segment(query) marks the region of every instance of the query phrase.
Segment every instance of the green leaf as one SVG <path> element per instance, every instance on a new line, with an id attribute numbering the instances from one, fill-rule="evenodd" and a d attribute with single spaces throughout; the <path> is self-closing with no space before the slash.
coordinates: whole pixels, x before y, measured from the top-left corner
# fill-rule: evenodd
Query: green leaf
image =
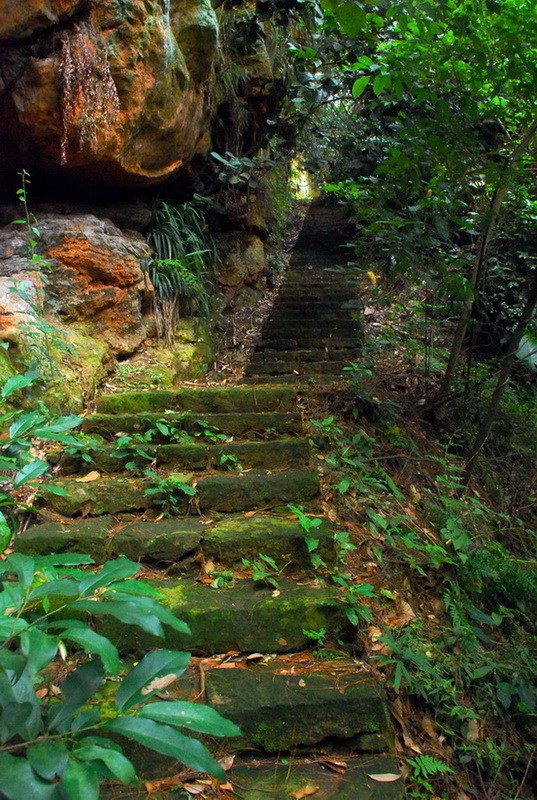
<path id="1" fill-rule="evenodd" d="M 25 375 L 14 375 L 6 380 L 1 391 L 1 397 L 4 401 L 15 392 L 21 389 L 32 385 L 35 381 L 35 377 L 29 377 Z"/>
<path id="2" fill-rule="evenodd" d="M 47 597 L 51 595 L 58 595 L 66 597 L 79 595 L 79 582 L 68 578 L 61 578 L 63 579 L 53 580 L 35 587 L 29 592 L 29 599 L 37 599 Z"/>
<path id="3" fill-rule="evenodd" d="M 75 642 L 81 646 L 87 653 L 96 654 L 100 657 L 107 672 L 116 675 L 119 671 L 121 664 L 117 648 L 113 644 L 108 638 L 96 632 L 83 623 L 75 620 L 69 620 L 65 621 L 58 621 L 49 627 L 62 628 L 59 632 L 60 638 Z"/>
<path id="4" fill-rule="evenodd" d="M 1 793 L 9 800 L 20 800 L 24 797 L 33 800 L 62 800 L 55 784 L 46 782 L 35 774 L 30 764 L 25 758 L 17 757 L 5 752 L 0 752 Z"/>
<path id="5" fill-rule="evenodd" d="M 44 741 L 29 746 L 26 752 L 26 756 L 33 769 L 40 777 L 51 781 L 56 777 L 61 777 L 67 764 L 68 758 L 68 751 L 65 743 L 61 741 L 49 742 Z"/>
<path id="6" fill-rule="evenodd" d="M 187 667 L 190 660 L 190 653 L 167 650 L 156 650 L 146 655 L 126 676 L 118 690 L 115 701 L 116 708 L 121 712 L 146 699 L 163 687 L 157 684 L 152 685 L 155 679 L 170 675 L 180 676 Z"/>
<path id="7" fill-rule="evenodd" d="M 32 435 L 39 438 L 55 441 L 55 436 L 59 434 L 64 433 L 78 426 L 83 422 L 82 418 L 75 415 L 61 417 L 48 425 L 36 428 L 32 431 Z M 79 439 L 74 439 L 75 443 L 77 443 Z"/>
<path id="8" fill-rule="evenodd" d="M 118 559 L 106 562 L 100 571 L 89 576 L 86 580 L 81 582 L 80 587 L 80 594 L 84 596 L 91 594 L 97 589 L 107 586 L 118 580 L 131 577 L 140 571 L 140 565 L 125 558 L 118 558 Z"/>
<path id="9" fill-rule="evenodd" d="M 181 633 L 190 634 L 191 630 L 188 624 L 176 617 L 174 613 L 151 597 L 143 596 L 139 596 L 136 600 L 132 600 L 127 596 L 126 601 L 137 606 L 139 610 L 137 622 L 141 627 L 145 615 L 151 615 L 156 617 L 162 623 L 168 624 L 171 627 Z M 121 597 L 121 592 L 115 592 L 115 585 L 107 595 L 108 597 L 113 598 L 116 596 Z"/>
<path id="10" fill-rule="evenodd" d="M 19 580 L 20 587 L 23 589 L 27 589 L 33 581 L 35 569 L 35 561 L 32 557 L 17 553 L 12 553 L 4 560 L 4 565 L 8 570 L 16 573 Z"/>
<path id="11" fill-rule="evenodd" d="M 0 738 L 3 743 L 7 742 L 15 735 L 19 735 L 24 739 L 25 728 L 34 710 L 34 704 L 28 701 L 24 702 L 5 702 L 5 696 L 2 703 L 3 710 L 0 721 Z"/>
<path id="12" fill-rule="evenodd" d="M 71 756 L 65 769 L 61 783 L 61 788 L 69 800 L 98 800 L 99 796 L 100 779 L 96 772 L 89 766 L 87 766 Z"/>
<path id="13" fill-rule="evenodd" d="M 0 510 L 0 552 L 3 552 L 10 542 L 13 535 L 10 527 L 4 514 Z"/>
<path id="14" fill-rule="evenodd" d="M 183 734 L 171 727 L 151 720 L 138 717 L 122 717 L 105 723 L 102 728 L 125 736 L 155 751 L 175 758 L 195 770 L 207 772 L 214 777 L 221 780 L 225 780 L 225 773 L 220 764 L 214 759 L 206 748 L 197 740 Z"/>
<path id="15" fill-rule="evenodd" d="M 75 600 L 71 605 L 71 609 L 79 609 L 87 612 L 91 614 L 110 614 L 125 623 L 138 625 L 146 632 L 162 638 L 165 635 L 160 621 L 156 614 L 151 614 L 140 608 L 139 602 L 129 602 L 117 600 L 109 600 L 97 598 L 94 600 Z"/>
<path id="16" fill-rule="evenodd" d="M 370 76 L 363 76 L 354 81 L 351 91 L 353 98 L 357 99 L 362 95 L 370 81 Z"/>
<path id="17" fill-rule="evenodd" d="M 36 479 L 45 473 L 49 468 L 49 463 L 37 459 L 26 464 L 17 472 L 12 480 L 13 487 L 16 488 L 20 486 Z"/>
<path id="18" fill-rule="evenodd" d="M 110 746 L 106 747 L 94 744 L 88 744 L 88 745 L 75 749 L 74 754 L 79 760 L 86 761 L 101 761 L 119 781 L 126 785 L 132 784 L 137 781 L 137 776 L 133 765 L 129 759 L 120 752 Z"/>
<path id="19" fill-rule="evenodd" d="M 177 701 L 173 702 L 158 702 L 145 705 L 138 710 L 137 716 L 150 719 L 170 725 L 184 727 L 197 732 L 215 736 L 240 736 L 242 732 L 239 727 L 229 720 L 220 715 L 217 711 L 209 706 L 185 701 Z"/>
<path id="20" fill-rule="evenodd" d="M 22 653 L 26 656 L 28 667 L 32 676 L 50 664 L 56 655 L 58 648 L 58 644 L 56 639 L 39 629 L 34 627 L 22 632 L 20 636 L 20 644 Z"/>
<path id="21" fill-rule="evenodd" d="M 391 78 L 389 75 L 379 74 L 375 78 L 373 84 L 373 91 L 375 96 L 379 96 L 384 90 L 391 87 Z"/>
<path id="22" fill-rule="evenodd" d="M 85 703 L 91 698 L 104 682 L 105 674 L 101 660 L 96 659 L 82 665 L 63 682 L 62 687 L 63 703 L 52 706 L 49 713 L 48 726 L 60 731 L 64 726 Z"/>

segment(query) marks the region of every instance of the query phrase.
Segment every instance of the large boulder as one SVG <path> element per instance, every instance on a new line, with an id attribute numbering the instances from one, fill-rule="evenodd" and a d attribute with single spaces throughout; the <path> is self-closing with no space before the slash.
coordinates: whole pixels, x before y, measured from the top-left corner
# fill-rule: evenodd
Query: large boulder
<path id="1" fill-rule="evenodd" d="M 60 164 L 67 170 L 114 184 L 136 185 L 164 179 L 198 154 L 205 154 L 210 148 L 208 86 L 217 47 L 218 23 L 209 0 L 131 0 L 94 2 L 90 0 L 9 0 L 0 6 L 0 143 L 0 156 L 18 154 L 28 168 L 58 169 Z"/>
<path id="2" fill-rule="evenodd" d="M 27 231 L 10 225 L 0 230 L 0 276 L 5 276 L 0 281 L 0 336 L 16 343 L 18 334 L 32 319 L 39 305 L 39 312 L 58 317 L 62 322 L 77 323 L 81 331 L 104 342 L 114 356 L 133 352 L 147 336 L 146 311 L 151 291 L 144 278 L 137 255 L 147 253 L 147 244 L 139 234 L 120 231 L 111 221 L 86 214 L 60 216 L 45 214 L 39 220 L 39 248 L 44 261 L 37 264 L 41 267 L 41 275 L 29 256 Z M 39 287 L 44 277 L 45 282 L 44 303 Z"/>

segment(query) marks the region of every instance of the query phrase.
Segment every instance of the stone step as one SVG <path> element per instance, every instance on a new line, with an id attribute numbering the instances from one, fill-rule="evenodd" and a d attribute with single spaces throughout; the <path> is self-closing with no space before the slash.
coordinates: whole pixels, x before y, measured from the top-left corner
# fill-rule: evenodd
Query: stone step
<path id="1" fill-rule="evenodd" d="M 283 334 L 287 329 L 289 338 L 303 330 L 310 331 L 345 332 L 350 331 L 361 332 L 363 327 L 360 321 L 343 315 L 343 313 L 336 318 L 329 320 L 319 320 L 311 319 L 305 316 L 301 319 L 288 319 L 285 323 L 280 320 L 273 320 L 270 316 L 263 330 L 263 335 L 273 334 L 276 331 Z"/>
<path id="2" fill-rule="evenodd" d="M 378 682 L 370 678 L 349 660 L 343 659 L 328 669 L 320 663 L 295 668 L 295 675 L 291 671 L 292 665 L 285 661 L 252 666 L 246 669 L 212 670 L 206 680 L 207 702 L 241 728 L 243 735 L 232 744 L 238 749 L 256 748 L 266 753 L 288 752 L 303 747 L 322 749 L 330 744 L 333 748 L 337 741 L 349 752 L 384 753 L 393 746 L 393 739 L 384 691 Z"/>
<path id="3" fill-rule="evenodd" d="M 120 520 L 109 515 L 71 520 L 64 523 L 48 522 L 31 526 L 17 538 L 17 552 L 33 556 L 72 552 L 89 554 L 97 564 L 123 555 L 135 561 L 165 565 L 173 564 L 177 570 L 199 572 L 199 557 L 232 568 L 242 568 L 242 557 L 253 560 L 258 559 L 260 552 L 274 559 L 281 569 L 311 572 L 311 562 L 301 525 L 295 517 L 273 515 L 260 512 L 252 516 L 228 515 L 212 524 L 204 524 L 196 517 L 158 519 Z M 326 519 L 318 518 L 320 523 L 308 534 L 319 541 L 316 551 L 328 565 L 335 561 L 334 537 L 331 524 Z"/>
<path id="4" fill-rule="evenodd" d="M 284 653 L 297 651 L 310 645 L 312 641 L 305 631 L 325 629 L 349 640 L 353 635 L 338 599 L 339 595 L 333 588 L 316 585 L 310 587 L 280 580 L 278 589 L 243 579 L 230 588 L 217 589 L 188 580 L 176 579 L 146 581 L 162 592 L 164 603 L 176 617 L 186 622 L 191 630 L 191 636 L 166 627 L 166 647 L 170 649 L 187 649 L 195 653 L 208 654 L 235 651 L 243 653 Z M 140 656 L 152 649 L 162 647 L 162 640 L 133 625 L 129 625 L 110 617 L 97 617 L 97 629 L 112 640 L 124 655 Z M 220 711 L 227 715 L 228 708 Z"/>
<path id="5" fill-rule="evenodd" d="M 283 412 L 293 411 L 296 406 L 296 392 L 288 387 L 265 387 L 258 389 L 240 386 L 231 387 L 212 387 L 151 391 L 136 391 L 101 395 L 97 401 L 97 412 L 105 414 L 119 413 L 162 412 L 169 410 L 194 412 L 215 413 L 266 412 L 274 411 Z"/>
<path id="6" fill-rule="evenodd" d="M 282 288 L 274 303 L 274 307 L 293 307 L 298 304 L 302 305 L 309 304 L 316 308 L 337 308 L 343 303 L 350 301 L 359 302 L 357 296 L 353 293 L 346 290 L 340 290 L 332 289 L 328 292 L 324 292 L 325 297 L 319 297 L 318 292 L 303 291 L 298 294 L 296 290 L 290 291 Z"/>
<path id="7" fill-rule="evenodd" d="M 315 349 L 322 349 L 322 340 L 315 345 L 310 342 L 310 335 L 301 337 L 295 334 L 295 338 L 289 338 L 289 336 L 270 338 L 261 338 L 257 345 L 257 350 L 261 350 L 265 349 L 279 351 L 293 350 L 301 347 L 300 339 L 304 342 L 304 349 L 312 349 L 305 346 L 309 344 Z M 342 337 L 332 336 L 325 339 L 324 346 L 331 350 L 334 348 L 349 349 L 355 351 L 358 344 L 358 337 Z"/>
<path id="8" fill-rule="evenodd" d="M 349 365 L 347 361 L 325 361 L 299 362 L 300 361 L 291 362 L 282 361 L 266 362 L 253 362 L 246 366 L 244 375 L 248 377 L 256 375 L 283 375 L 292 373 L 304 375 L 317 375 L 340 374 L 343 368 Z"/>
<path id="9" fill-rule="evenodd" d="M 260 470 L 238 473 L 207 475 L 195 479 L 192 474 L 176 473 L 176 488 L 171 487 L 167 495 L 164 487 L 160 493 L 146 493 L 157 485 L 153 478 L 133 478 L 120 476 L 100 477 L 89 482 L 82 482 L 69 478 L 57 479 L 41 486 L 38 507 L 46 506 L 68 518 L 81 514 L 95 516 L 144 510 L 172 505 L 177 513 L 186 513 L 193 503 L 203 512 L 215 511 L 234 512 L 269 508 L 294 503 L 308 502 L 318 494 L 320 486 L 317 471 L 313 469 L 283 470 L 271 472 Z M 195 495 L 183 492 L 178 484 L 195 485 L 196 491 Z M 63 494 L 54 493 L 59 488 Z"/>
<path id="10" fill-rule="evenodd" d="M 405 793 L 404 779 L 395 758 L 384 755 L 362 755 L 352 754 L 350 759 L 346 761 L 346 754 L 335 754 L 313 758 L 294 755 L 292 760 L 283 762 L 281 758 L 237 757 L 228 776 L 229 781 L 239 784 L 241 800 L 265 800 L 269 797 L 273 800 L 287 800 L 291 797 L 305 797 L 315 786 L 315 793 L 319 800 L 403 800 Z M 373 776 L 401 775 L 397 781 L 383 782 Z M 331 767 L 331 757 L 345 766 L 335 771 Z"/>
<path id="11" fill-rule="evenodd" d="M 156 427 L 156 422 L 163 421 L 168 426 L 198 437 L 202 440 L 211 441 L 210 433 L 220 432 L 228 436 L 257 437 L 267 433 L 274 434 L 301 435 L 302 431 L 302 420 L 300 415 L 296 413 L 269 412 L 219 413 L 211 414 L 173 413 L 144 413 L 104 414 L 94 414 L 85 418 L 82 427 L 84 433 L 101 435 L 105 438 L 112 438 L 119 432 L 130 433 L 144 433 L 150 430 L 154 430 L 153 442 L 166 441 Z M 211 426 L 207 436 L 204 425 Z"/>
<path id="12" fill-rule="evenodd" d="M 288 309 L 274 310 L 270 316 L 267 325 L 278 326 L 297 325 L 317 323 L 326 327 L 330 327 L 334 324 L 338 325 L 345 321 L 356 319 L 353 315 L 354 312 L 340 307 L 338 312 L 330 312 L 318 311 L 305 307 L 307 308 L 292 310 Z"/>
<path id="13" fill-rule="evenodd" d="M 112 445 L 105 445 L 94 453 L 92 464 L 85 463 L 81 456 L 65 454 L 61 461 L 61 474 L 71 474 L 90 467 L 109 473 L 120 472 L 125 469 L 125 463 L 133 462 L 142 467 L 147 466 L 154 460 L 157 466 L 189 471 L 205 471 L 212 468 L 222 470 L 242 468 L 246 469 L 259 468 L 278 468 L 301 467 L 307 465 L 310 457 L 310 446 L 306 440 L 295 437 L 255 442 L 233 441 L 212 445 L 196 441 L 174 444 L 155 445 L 154 451 L 147 458 L 130 454 L 120 456 L 116 455 L 117 451 Z"/>
<path id="14" fill-rule="evenodd" d="M 359 354 L 357 348 L 317 348 L 313 349 L 290 349 L 286 351 L 275 349 L 259 349 L 254 351 L 251 356 L 251 363 L 262 361 L 278 361 L 305 362 L 329 360 L 347 361 L 355 359 Z"/>

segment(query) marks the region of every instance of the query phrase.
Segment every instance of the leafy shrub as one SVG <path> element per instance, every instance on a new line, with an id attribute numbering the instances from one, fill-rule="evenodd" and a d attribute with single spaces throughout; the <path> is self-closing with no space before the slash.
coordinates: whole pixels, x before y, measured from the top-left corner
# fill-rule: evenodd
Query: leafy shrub
<path id="1" fill-rule="evenodd" d="M 122 677 L 123 667 L 114 644 L 83 621 L 84 614 L 114 616 L 125 624 L 136 624 L 150 634 L 164 637 L 163 624 L 187 634 L 190 628 L 159 603 L 160 593 L 149 585 L 133 579 L 140 566 L 124 558 L 107 562 L 98 573 L 79 568 L 92 563 L 90 557 L 76 554 L 34 557 L 11 553 L 4 562 L 3 584 L 0 596 L 0 768 L 2 775 L 2 795 L 12 800 L 30 796 L 46 800 L 93 800 L 99 797 L 102 780 L 113 779 L 127 785 L 137 782 L 135 767 L 109 735 L 119 735 L 220 779 L 225 777 L 223 769 L 200 741 L 183 733 L 181 729 L 218 736 L 237 736 L 240 730 L 209 707 L 187 702 L 149 702 L 154 694 L 180 676 L 189 664 L 189 653 L 161 649 L 147 654 Z M 61 685 L 61 696 L 39 699 L 35 689 L 45 681 L 57 656 L 65 654 L 65 642 L 73 643 L 87 652 Z M 122 676 L 110 710 L 94 702 L 108 675 Z"/>

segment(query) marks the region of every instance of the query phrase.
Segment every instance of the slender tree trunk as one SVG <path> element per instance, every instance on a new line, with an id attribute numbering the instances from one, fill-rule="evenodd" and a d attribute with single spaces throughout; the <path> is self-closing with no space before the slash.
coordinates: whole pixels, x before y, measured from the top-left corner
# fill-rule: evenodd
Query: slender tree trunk
<path id="1" fill-rule="evenodd" d="M 438 396 L 444 396 L 449 392 L 456 369 L 466 334 L 475 300 L 475 294 L 484 270 L 487 252 L 502 205 L 513 178 L 517 166 L 532 140 L 537 128 L 537 117 L 532 123 L 510 156 L 503 174 L 495 190 L 491 203 L 487 224 L 482 234 L 477 252 L 469 278 L 470 292 L 465 302 L 454 336 L 448 362 L 440 390 Z"/>
<path id="2" fill-rule="evenodd" d="M 534 270 L 531 279 L 527 294 L 525 305 L 510 339 L 506 356 L 505 356 L 492 397 L 484 417 L 479 427 L 472 447 L 468 456 L 463 477 L 463 485 L 466 486 L 472 475 L 479 455 L 490 433 L 492 425 L 497 413 L 502 396 L 509 379 L 511 370 L 516 358 L 521 339 L 525 332 L 527 326 L 534 314 L 537 301 L 537 270 Z"/>

